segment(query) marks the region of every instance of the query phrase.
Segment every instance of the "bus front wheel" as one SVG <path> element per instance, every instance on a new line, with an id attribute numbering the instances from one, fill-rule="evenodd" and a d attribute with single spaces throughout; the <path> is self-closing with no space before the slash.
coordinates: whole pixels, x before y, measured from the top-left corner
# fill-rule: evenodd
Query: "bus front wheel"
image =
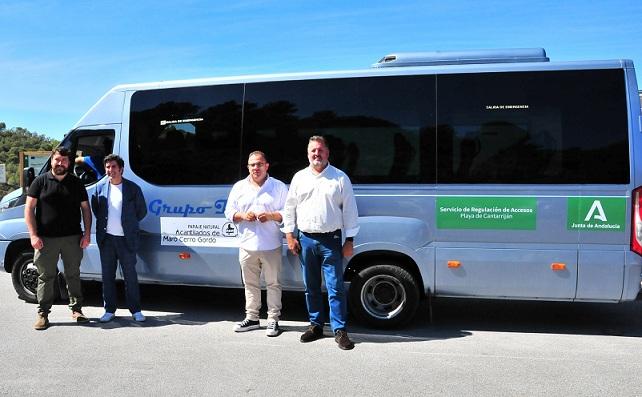
<path id="1" fill-rule="evenodd" d="M 18 256 L 13 265 L 12 270 L 12 280 L 13 286 L 19 298 L 29 303 L 37 303 L 38 272 L 33 260 L 34 256 L 33 251 L 25 251 Z M 54 299 L 67 299 L 66 283 L 62 274 L 63 273 L 59 273 L 54 282 Z"/>
<path id="2" fill-rule="evenodd" d="M 352 280 L 350 288 L 350 305 L 352 313 L 361 321 L 369 325 L 379 328 L 394 328 L 405 324 L 413 318 L 419 305 L 420 294 L 417 283 L 411 274 L 399 266 L 388 264 L 382 264 L 369 267 L 362 270 Z"/>
<path id="3" fill-rule="evenodd" d="M 36 303 L 37 301 L 36 293 L 38 281 L 38 272 L 33 260 L 33 252 L 24 252 L 18 256 L 12 267 L 12 280 L 13 286 L 18 295 L 19 298 L 31 303 Z"/>

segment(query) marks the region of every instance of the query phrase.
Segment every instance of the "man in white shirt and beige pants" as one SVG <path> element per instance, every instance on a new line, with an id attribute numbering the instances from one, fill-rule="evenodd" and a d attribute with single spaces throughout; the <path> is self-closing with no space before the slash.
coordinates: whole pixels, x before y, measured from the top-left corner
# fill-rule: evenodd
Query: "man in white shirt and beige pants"
<path id="1" fill-rule="evenodd" d="M 233 326 L 236 333 L 260 328 L 259 315 L 261 304 L 260 276 L 263 269 L 267 291 L 268 321 L 265 334 L 271 337 L 279 335 L 278 321 L 281 309 L 281 287 L 279 279 L 282 255 L 282 234 L 279 228 L 283 218 L 281 213 L 287 194 L 287 188 L 284 183 L 268 175 L 269 164 L 264 153 L 260 151 L 254 151 L 249 155 L 248 162 L 249 176 L 234 185 L 228 197 L 225 212 L 226 218 L 238 225 L 241 238 L 239 256 L 245 290 L 246 308 L 246 318 Z"/>
<path id="2" fill-rule="evenodd" d="M 306 293 L 306 301 L 310 322 L 309 328 L 301 336 L 301 342 L 308 343 L 323 337 L 323 327 L 326 321 L 323 305 L 321 287 L 321 275 L 322 271 L 328 295 L 330 314 L 330 325 L 339 348 L 350 351 L 354 346 L 348 336 L 346 328 L 347 314 L 347 305 L 343 282 L 343 258 L 353 256 L 353 238 L 359 231 L 357 206 L 350 180 L 345 173 L 329 164 L 329 149 L 324 138 L 320 136 L 314 136 L 309 139 L 307 151 L 310 166 L 294 174 L 284 209 L 284 225 L 283 230 L 286 234 L 289 250 L 300 257 Z M 294 236 L 294 227 L 298 228 L 298 237 Z M 345 242 L 341 241 L 345 235 Z"/>

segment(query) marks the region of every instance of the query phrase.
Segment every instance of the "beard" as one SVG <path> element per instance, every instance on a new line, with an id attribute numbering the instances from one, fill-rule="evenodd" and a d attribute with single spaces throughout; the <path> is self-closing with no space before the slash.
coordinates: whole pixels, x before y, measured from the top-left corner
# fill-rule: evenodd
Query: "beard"
<path id="1" fill-rule="evenodd" d="M 55 166 L 52 170 L 54 175 L 58 175 L 59 176 L 67 174 L 68 168 L 60 165 L 59 166 Z"/>
<path id="2" fill-rule="evenodd" d="M 310 162 L 313 166 L 317 167 L 320 166 L 325 167 L 325 166 L 327 163 L 328 162 L 321 159 L 314 159 Z"/>

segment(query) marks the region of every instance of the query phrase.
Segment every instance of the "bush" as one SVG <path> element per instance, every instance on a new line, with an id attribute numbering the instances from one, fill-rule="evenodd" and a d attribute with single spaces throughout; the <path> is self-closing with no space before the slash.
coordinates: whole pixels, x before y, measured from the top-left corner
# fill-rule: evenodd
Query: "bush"
<path id="1" fill-rule="evenodd" d="M 59 141 L 37 133 L 33 133 L 26 129 L 21 127 L 6 129 L 6 124 L 0 121 L 0 164 L 4 163 L 6 168 L 6 174 L 7 180 L 6 184 L 0 184 L 0 197 L 13 190 L 19 187 L 21 170 L 19 168 L 19 153 L 23 151 L 50 151 L 59 144 Z"/>

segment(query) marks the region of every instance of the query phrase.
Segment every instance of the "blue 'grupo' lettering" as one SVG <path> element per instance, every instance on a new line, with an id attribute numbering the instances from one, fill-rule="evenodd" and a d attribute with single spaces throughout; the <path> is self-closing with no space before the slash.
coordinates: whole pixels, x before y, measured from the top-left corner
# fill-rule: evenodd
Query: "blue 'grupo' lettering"
<path id="1" fill-rule="evenodd" d="M 224 212 L 227 200 L 225 199 L 220 199 L 215 202 L 216 214 L 223 214 Z"/>
<path id="2" fill-rule="evenodd" d="M 197 206 L 195 207 L 189 204 L 179 205 L 170 205 L 164 202 L 160 199 L 155 199 L 149 203 L 148 207 L 150 212 L 158 216 L 162 214 L 172 214 L 174 215 L 179 214 L 185 217 L 195 214 L 203 214 L 209 209 L 214 208 L 211 206 Z"/>

